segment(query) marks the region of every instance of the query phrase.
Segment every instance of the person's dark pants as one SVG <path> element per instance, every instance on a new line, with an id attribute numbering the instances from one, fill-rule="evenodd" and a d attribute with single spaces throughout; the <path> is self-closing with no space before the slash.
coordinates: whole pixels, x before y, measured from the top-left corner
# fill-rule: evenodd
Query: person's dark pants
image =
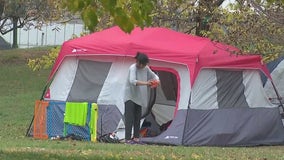
<path id="1" fill-rule="evenodd" d="M 141 109 L 142 109 L 140 105 L 138 105 L 132 101 L 130 100 L 126 102 L 125 103 L 125 111 L 124 115 L 125 119 L 125 138 L 126 140 L 130 140 L 131 138 L 132 126 L 134 129 L 134 133 L 133 137 L 135 138 L 139 138 L 140 122 L 142 112 Z"/>

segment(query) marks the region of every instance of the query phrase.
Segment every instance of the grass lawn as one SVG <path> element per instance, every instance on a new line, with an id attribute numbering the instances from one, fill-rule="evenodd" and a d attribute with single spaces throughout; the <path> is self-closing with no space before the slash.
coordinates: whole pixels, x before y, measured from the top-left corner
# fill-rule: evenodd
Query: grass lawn
<path id="1" fill-rule="evenodd" d="M 28 58 L 42 55 L 47 53 L 48 48 L 36 48 L 34 49 L 23 49 L 0 51 L 0 122 L 0 160 L 61 160 L 66 159 L 70 160 L 85 159 L 172 159 L 176 160 L 185 159 L 191 159 L 196 160 L 203 159 L 218 160 L 222 159 L 229 160 L 284 160 L 284 146 L 271 146 L 249 147 L 194 147 L 172 146 L 144 145 L 109 144 L 77 141 L 41 140 L 35 139 L 28 137 L 24 137 L 33 115 L 33 111 L 34 101 L 40 97 L 48 76 L 50 70 L 32 71 L 27 67 L 26 63 Z"/>

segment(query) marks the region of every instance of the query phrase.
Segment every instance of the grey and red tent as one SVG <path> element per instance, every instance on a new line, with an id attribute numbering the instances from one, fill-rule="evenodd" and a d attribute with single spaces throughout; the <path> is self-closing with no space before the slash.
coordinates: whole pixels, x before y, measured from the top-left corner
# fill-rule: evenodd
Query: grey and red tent
<path id="1" fill-rule="evenodd" d="M 262 78 L 263 83 L 265 92 L 266 92 L 268 97 L 270 98 L 271 102 L 277 104 L 284 103 L 284 56 L 280 56 L 280 57 L 272 61 L 267 64 L 267 67 L 270 73 L 273 80 L 273 83 L 267 79 L 267 77 L 263 75 Z M 277 88 L 277 92 L 275 92 L 274 88 Z"/>
<path id="2" fill-rule="evenodd" d="M 284 129 L 278 107 L 270 102 L 264 90 L 259 73 L 263 73 L 271 80 L 270 74 L 259 55 L 236 55 L 238 49 L 228 45 L 211 41 L 210 39 L 181 33 L 165 28 L 136 28 L 129 34 L 125 33 L 116 26 L 108 29 L 75 39 L 67 41 L 63 44 L 61 50 L 51 71 L 43 99 L 52 103 L 77 102 L 97 103 L 99 107 L 98 135 L 115 132 L 123 132 L 124 124 L 124 89 L 129 66 L 135 62 L 134 57 L 138 51 L 146 53 L 150 58 L 150 66 L 160 77 L 161 85 L 155 89 L 149 89 L 150 94 L 148 106 L 143 106 L 143 121 L 149 121 L 151 128 L 156 133 L 142 138 L 143 142 L 148 143 L 193 146 L 194 145 L 200 146 L 205 145 L 213 146 L 272 145 L 284 143 Z M 64 105 L 57 111 L 50 112 L 51 118 L 47 123 L 59 129 L 55 132 L 49 132 L 51 137 L 62 132 L 62 118 L 64 114 Z M 52 109 L 57 109 L 56 104 Z M 122 133 L 120 138 L 124 138 Z"/>

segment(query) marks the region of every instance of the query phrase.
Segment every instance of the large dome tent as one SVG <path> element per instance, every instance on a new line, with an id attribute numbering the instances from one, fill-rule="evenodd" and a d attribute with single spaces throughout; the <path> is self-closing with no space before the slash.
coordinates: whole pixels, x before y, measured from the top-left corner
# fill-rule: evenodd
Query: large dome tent
<path id="1" fill-rule="evenodd" d="M 71 102 L 94 103 L 98 105 L 99 118 L 97 124 L 98 137 L 105 134 L 123 130 L 124 124 L 124 90 L 128 68 L 134 61 L 135 54 L 139 51 L 147 54 L 151 60 L 149 65 L 159 76 L 162 84 L 155 89 L 149 89 L 150 94 L 148 106 L 143 106 L 143 118 L 152 122 L 156 130 L 164 124 L 171 122 L 166 129 L 150 137 L 144 137 L 140 140 L 146 143 L 194 146 L 201 146 L 205 145 L 214 146 L 239 146 L 284 144 L 284 129 L 278 107 L 270 102 L 263 88 L 260 73 L 264 73 L 272 81 L 269 71 L 263 63 L 259 55 L 235 55 L 231 52 L 238 52 L 237 48 L 225 44 L 214 42 L 209 39 L 177 32 L 169 29 L 156 27 L 141 29 L 137 27 L 129 34 L 125 33 L 118 27 L 114 27 L 69 41 L 64 43 L 48 78 L 45 93 L 42 99 L 53 104 L 51 108 L 47 106 L 47 136 L 63 135 L 65 104 Z M 49 131 L 50 125 L 58 129 Z M 88 126 L 82 132 L 88 133 Z M 56 121 L 53 119 L 57 116 Z"/>

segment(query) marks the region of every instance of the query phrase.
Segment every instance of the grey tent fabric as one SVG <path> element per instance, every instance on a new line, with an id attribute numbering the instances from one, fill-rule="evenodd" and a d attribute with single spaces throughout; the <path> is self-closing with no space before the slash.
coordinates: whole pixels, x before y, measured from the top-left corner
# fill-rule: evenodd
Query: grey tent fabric
<path id="1" fill-rule="evenodd" d="M 114 132 L 117 128 L 118 124 L 122 118 L 122 115 L 118 109 L 115 105 L 100 105 L 102 104 L 98 105 L 98 113 L 97 128 L 97 132 L 99 136 L 102 136 L 106 134 Z"/>
<path id="2" fill-rule="evenodd" d="M 229 108 L 227 109 L 203 110 L 189 109 L 185 125 L 186 127 L 184 133 L 183 145 L 190 146 L 239 146 L 262 145 L 275 145 L 284 144 L 284 128 L 282 123 L 278 108 Z"/>
<path id="3" fill-rule="evenodd" d="M 236 71 L 216 70 L 217 82 L 216 87 L 217 85 L 217 99 L 219 108 L 229 108 L 240 107 L 244 107 L 248 108 L 249 106 L 247 102 L 246 103 L 246 98 L 244 94 L 244 90 L 245 88 L 243 84 L 243 72 L 241 71 Z"/>
<path id="4" fill-rule="evenodd" d="M 157 75 L 158 74 L 160 79 L 162 83 L 161 82 L 161 87 L 163 91 L 163 93 L 164 93 L 167 100 L 172 100 L 176 101 L 177 95 L 177 79 L 175 75 L 169 72 L 163 71 L 157 71 Z"/>
<path id="5" fill-rule="evenodd" d="M 159 124 L 157 123 L 153 114 L 151 113 L 147 115 L 144 120 L 141 126 L 141 129 L 147 128 L 149 131 L 148 130 L 148 135 L 145 136 L 156 136 L 160 134 L 161 132 Z"/>
<path id="6" fill-rule="evenodd" d="M 105 80 L 109 72 L 110 66 L 111 68 L 111 63 L 109 62 L 100 62 L 84 60 L 80 60 L 78 66 L 77 73 L 76 71 L 75 79 L 67 99 L 67 101 L 88 102 L 92 102 L 97 103 L 97 100 Z"/>
<path id="7" fill-rule="evenodd" d="M 155 137 L 151 137 L 141 138 L 141 141 L 146 143 L 153 144 L 159 144 L 176 145 L 180 145 L 182 144 L 183 134 L 185 122 L 187 120 L 185 120 L 187 112 L 187 110 L 178 110 L 178 111 L 175 117 L 170 125 L 167 130 L 163 132 L 159 135 Z"/>

